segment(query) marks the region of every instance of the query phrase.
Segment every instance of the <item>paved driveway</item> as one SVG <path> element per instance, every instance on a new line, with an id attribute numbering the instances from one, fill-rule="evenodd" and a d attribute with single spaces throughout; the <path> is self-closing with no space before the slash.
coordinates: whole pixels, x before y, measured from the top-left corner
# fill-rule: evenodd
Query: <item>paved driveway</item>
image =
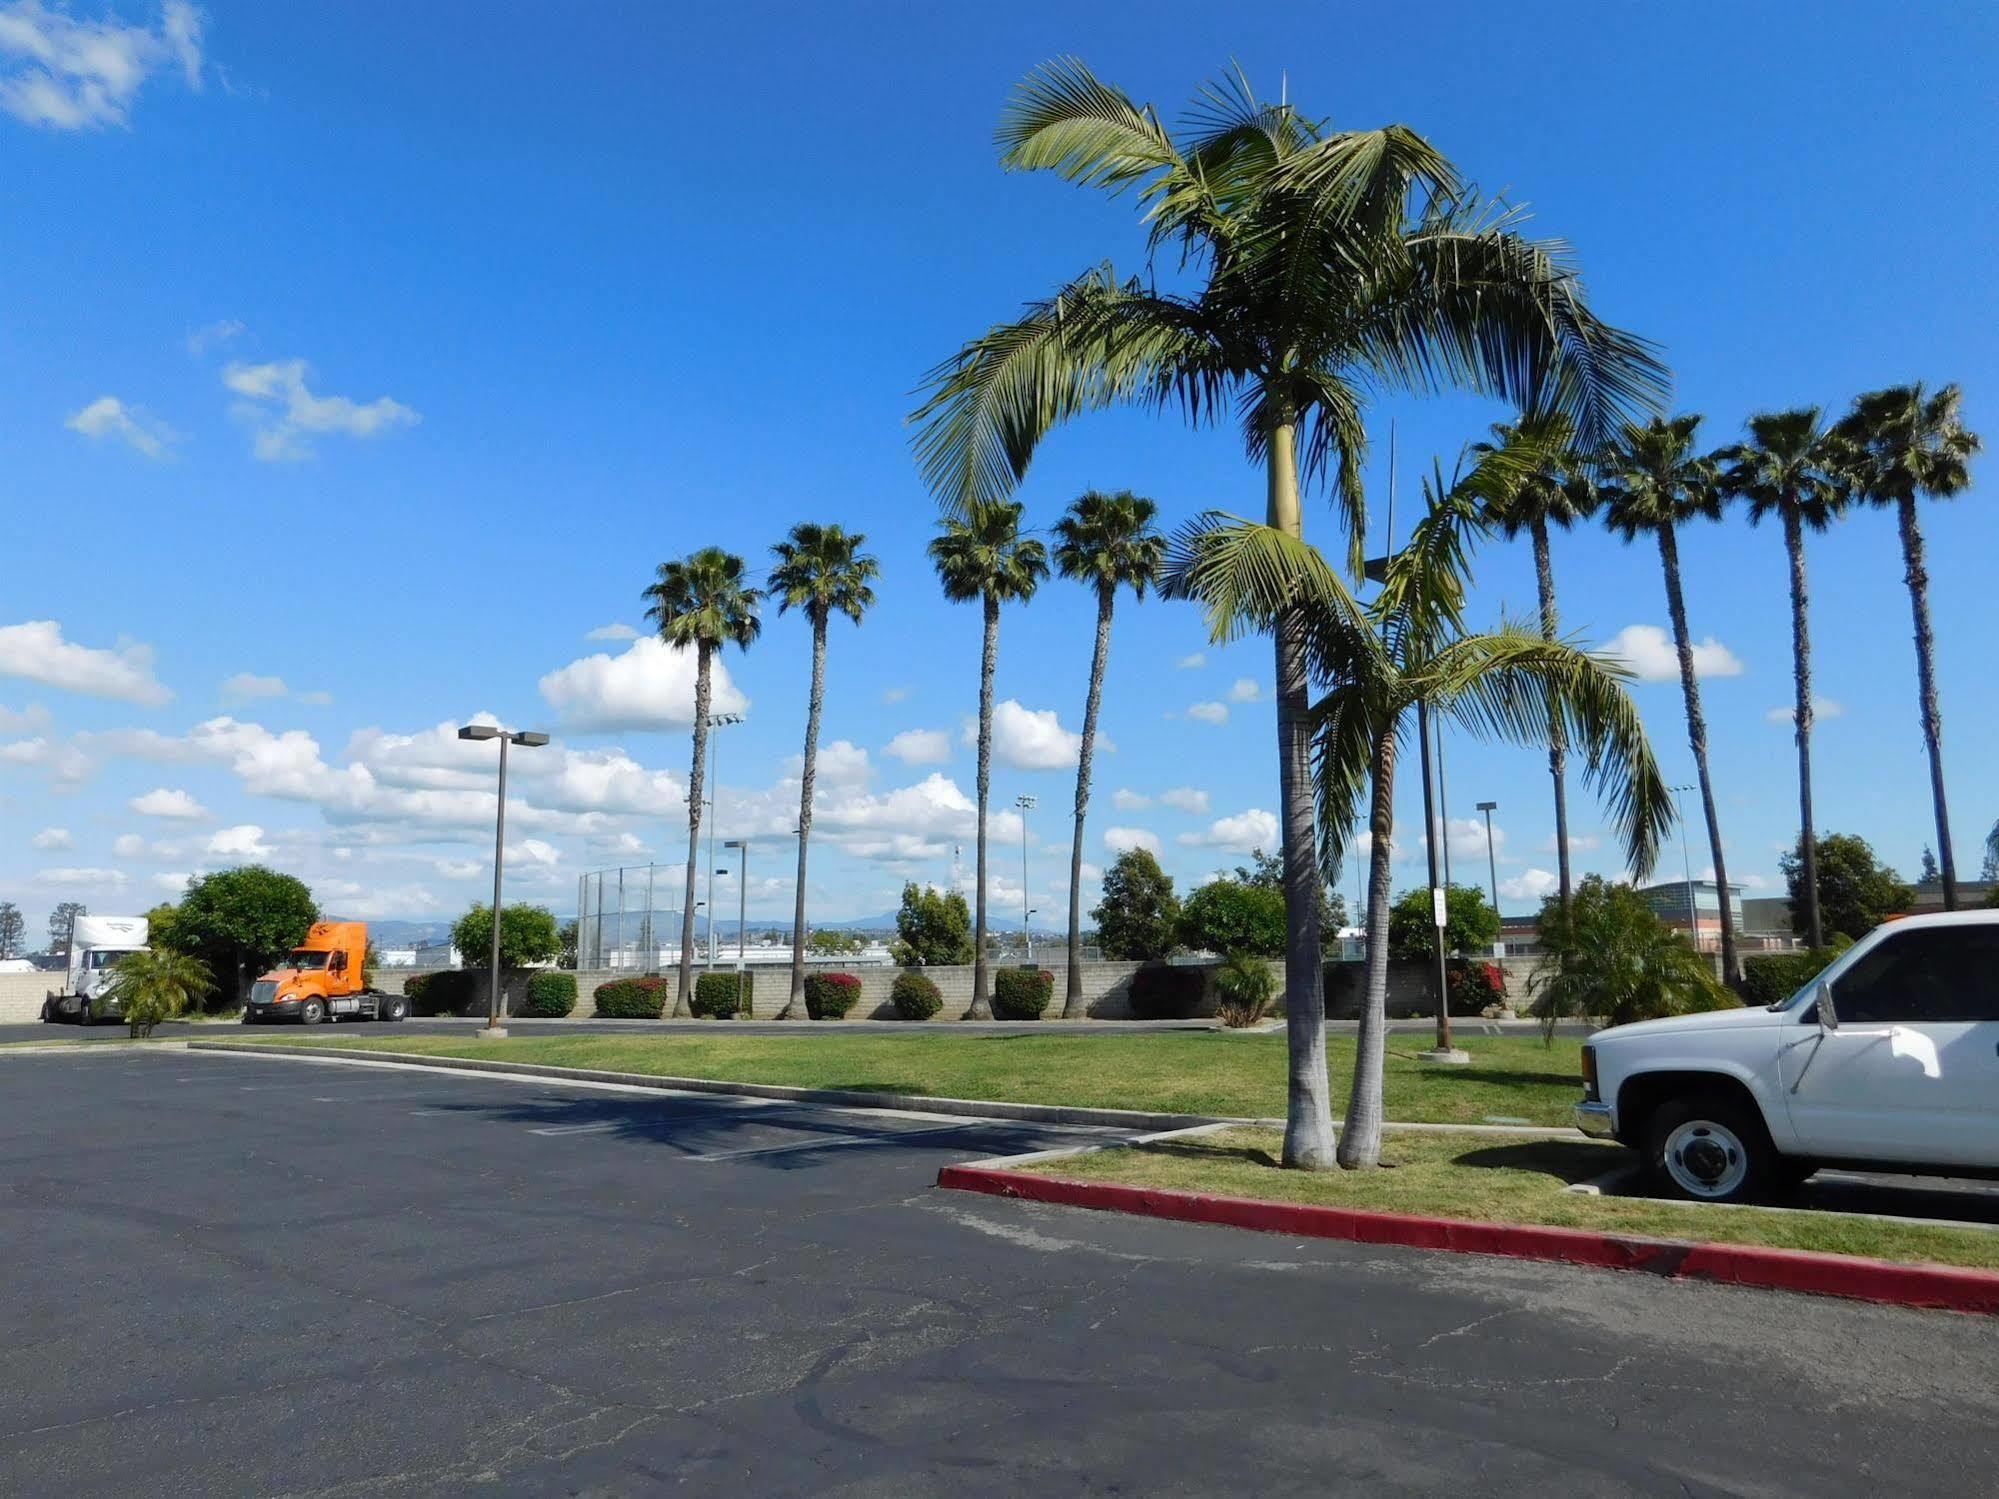
<path id="1" fill-rule="evenodd" d="M 11 1256 L 0 1311 L 0 1492 L 129 1495 L 731 1492 L 743 1494 L 1807 1494 L 1991 1492 L 1998 1397 L 1992 1322 L 1512 1262 L 1289 1239 L 940 1193 L 929 1185 L 943 1162 L 1077 1136 L 1071 1131 L 197 1053 L 15 1058 L 0 1073 L 0 1240 Z"/>

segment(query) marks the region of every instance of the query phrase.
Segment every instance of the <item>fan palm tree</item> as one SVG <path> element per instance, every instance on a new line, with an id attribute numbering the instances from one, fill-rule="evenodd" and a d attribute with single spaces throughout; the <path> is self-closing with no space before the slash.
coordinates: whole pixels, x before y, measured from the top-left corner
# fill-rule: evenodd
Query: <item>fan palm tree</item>
<path id="1" fill-rule="evenodd" d="M 1074 827 L 1070 865 L 1067 962 L 1063 1018 L 1080 1018 L 1084 1013 L 1081 964 L 1081 872 L 1094 747 L 1117 588 L 1127 586 L 1142 600 L 1148 587 L 1156 585 L 1165 554 L 1165 538 L 1155 529 L 1156 503 L 1126 491 L 1106 495 L 1092 490 L 1079 498 L 1056 524 L 1055 567 L 1062 576 L 1086 583 L 1096 592 L 1097 610 L 1095 641 L 1081 735 L 1074 809 Z"/>
<path id="2" fill-rule="evenodd" d="M 1603 792 L 1634 871 L 1648 872 L 1671 819 L 1670 796 L 1650 749 L 1621 664 L 1512 623 L 1479 635 L 1462 628 L 1469 544 L 1487 525 L 1481 510 L 1513 491 L 1528 463 L 1545 463 L 1548 455 L 1509 443 L 1454 483 L 1426 484 L 1427 511 L 1404 548 L 1388 559 L 1381 591 L 1364 609 L 1315 549 L 1272 527 L 1215 515 L 1191 528 L 1176 547 L 1172 591 L 1200 600 L 1217 643 L 1267 627 L 1278 612 L 1304 599 L 1306 650 L 1315 679 L 1330 684 L 1310 709 L 1323 868 L 1331 879 L 1352 846 L 1365 799 L 1370 862 L 1366 988 L 1358 1025 L 1354 1079 L 1335 1157 L 1347 1169 L 1377 1165 L 1381 1138 L 1394 784 L 1399 753 L 1419 704 L 1481 737 L 1525 744 L 1547 744 L 1553 717 L 1586 754 L 1586 779 Z"/>
<path id="3" fill-rule="evenodd" d="M 790 985 L 788 999 L 776 1018 L 789 1020 L 802 1011 L 805 972 L 807 863 L 816 776 L 816 758 L 824 692 L 827 628 L 832 615 L 839 612 L 858 624 L 875 599 L 871 583 L 879 575 L 878 559 L 861 551 L 866 538 L 862 533 L 846 533 L 840 526 L 803 523 L 793 527 L 787 539 L 771 547 L 774 563 L 768 579 L 768 594 L 777 601 L 780 614 L 793 607 L 803 610 L 812 628 L 812 667 L 808 713 L 802 764 Z"/>
<path id="4" fill-rule="evenodd" d="M 1817 950 L 1825 946 L 1818 887 L 1810 749 L 1814 721 L 1808 607 L 1809 592 L 1804 543 L 1806 529 L 1822 533 L 1842 513 L 1850 498 L 1844 447 L 1822 424 L 1820 407 L 1757 414 L 1747 423 L 1751 440 L 1717 453 L 1724 493 L 1745 498 L 1753 524 L 1773 515 L 1781 522 L 1789 565 L 1795 699 L 1793 714 L 1798 761 L 1801 828 L 1801 877 L 1809 948 Z"/>
<path id="5" fill-rule="evenodd" d="M 1918 498 L 1952 499 L 1969 486 L 1968 460 L 1982 449 L 1981 439 L 1962 424 L 1960 388 L 1950 383 L 1931 393 L 1917 383 L 1863 394 L 1834 431 L 1855 450 L 1854 475 L 1857 487 L 1871 503 L 1896 510 L 1913 616 L 1923 730 L 1928 756 L 1945 910 L 1958 909 L 1957 884 L 1941 760 L 1941 727 L 1923 540 L 1916 506 Z"/>
<path id="6" fill-rule="evenodd" d="M 1301 488 L 1326 479 L 1348 533 L 1348 565 L 1359 566 L 1365 397 L 1370 391 L 1469 389 L 1567 414 L 1589 446 L 1603 440 L 1618 419 L 1658 403 L 1666 374 L 1647 343 L 1602 323 L 1590 310 L 1563 245 L 1523 238 L 1517 213 L 1479 200 L 1435 147 L 1406 127 L 1334 132 L 1288 105 L 1259 102 L 1241 74 L 1203 88 L 1179 132 L 1071 58 L 1042 65 L 1018 87 L 997 132 L 1004 167 L 1047 170 L 1114 194 L 1134 190 L 1154 253 L 1164 250 L 1185 289 L 1161 289 L 1152 275 L 1124 278 L 1102 264 L 970 343 L 931 372 L 915 445 L 923 475 L 948 514 L 1010 494 L 1050 430 L 1081 413 L 1126 404 L 1178 410 L 1195 426 L 1221 420 L 1233 405 L 1247 457 L 1264 471 L 1268 524 L 1295 538 L 1303 536 Z M 1287 930 L 1288 1166 L 1332 1165 L 1318 926 L 1320 877 L 1313 854 L 1309 708 L 1302 611 L 1273 617 Z"/>
<path id="7" fill-rule="evenodd" d="M 1524 433 L 1548 457 L 1530 466 L 1510 492 L 1502 492 L 1488 510 L 1488 519 L 1510 541 L 1525 532 L 1532 538 L 1537 578 L 1540 625 L 1544 639 L 1557 641 L 1559 624 L 1550 545 L 1551 525 L 1567 530 L 1592 512 L 1596 499 L 1586 457 L 1572 449 L 1573 427 L 1562 417 L 1524 418 L 1520 424 L 1494 424 L 1494 442 L 1474 444 L 1474 454 L 1493 454 Z M 1548 761 L 1553 786 L 1559 897 L 1565 909 L 1573 891 L 1566 796 L 1567 747 L 1564 721 L 1559 714 L 1551 714 L 1549 722 Z"/>
<path id="8" fill-rule="evenodd" d="M 693 727 L 693 746 L 688 795 L 689 839 L 683 898 L 683 917 L 674 1018 L 688 1015 L 693 978 L 694 906 L 711 702 L 711 670 L 714 653 L 731 642 L 746 651 L 760 634 L 760 591 L 745 582 L 745 560 L 718 547 L 707 547 L 658 567 L 656 581 L 641 592 L 648 605 L 645 616 L 657 625 L 660 639 L 671 646 L 696 651 L 697 669 Z"/>
<path id="9" fill-rule="evenodd" d="M 1628 543 L 1645 534 L 1654 538 L 1659 552 L 1684 697 L 1689 746 L 1694 759 L 1718 893 L 1719 927 L 1723 975 L 1730 985 L 1740 985 L 1741 971 L 1722 841 L 1707 752 L 1707 734 L 1683 594 L 1678 546 L 1678 530 L 1692 520 L 1719 518 L 1721 502 L 1717 466 L 1713 457 L 1695 452 L 1695 438 L 1701 417 L 1692 413 L 1626 425 L 1600 459 L 1601 493 L 1607 526 Z"/>
<path id="10" fill-rule="evenodd" d="M 973 999 L 965 1019 L 991 1019 L 987 964 L 987 871 L 992 712 L 1001 604 L 1029 601 L 1048 572 L 1047 548 L 1038 540 L 1019 534 L 1023 506 L 1016 502 L 996 501 L 975 503 L 962 516 L 946 518 L 928 548 L 948 600 L 956 602 L 981 602 L 984 622 L 977 735 L 977 833 Z"/>

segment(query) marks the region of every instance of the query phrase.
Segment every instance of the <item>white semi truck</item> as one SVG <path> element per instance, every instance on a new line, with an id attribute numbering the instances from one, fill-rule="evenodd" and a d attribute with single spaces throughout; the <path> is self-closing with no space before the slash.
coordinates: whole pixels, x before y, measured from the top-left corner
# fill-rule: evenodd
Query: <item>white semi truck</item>
<path id="1" fill-rule="evenodd" d="M 127 955 L 148 950 L 149 927 L 146 917 L 79 915 L 74 921 L 62 991 L 49 993 L 42 1008 L 42 1021 L 83 1023 L 118 1018 L 118 1001 L 110 991 L 115 964 Z"/>

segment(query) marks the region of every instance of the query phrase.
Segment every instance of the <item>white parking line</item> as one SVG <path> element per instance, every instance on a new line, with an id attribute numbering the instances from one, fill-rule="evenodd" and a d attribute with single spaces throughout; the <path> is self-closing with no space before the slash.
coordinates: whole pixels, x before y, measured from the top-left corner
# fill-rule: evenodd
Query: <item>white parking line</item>
<path id="1" fill-rule="evenodd" d="M 544 1127 L 529 1129 L 528 1133 L 539 1136 L 563 1136 L 596 1134 L 608 1132 L 619 1127 L 619 1121 L 602 1121 L 586 1124 Z"/>
<path id="2" fill-rule="evenodd" d="M 901 1131 L 879 1136 L 852 1136 L 812 1140 L 777 1146 L 755 1147 L 685 1156 L 680 1159 L 697 1162 L 711 1162 L 809 1151 L 867 1147 L 894 1144 L 904 1140 L 967 1132 L 975 1123 L 923 1130 Z"/>

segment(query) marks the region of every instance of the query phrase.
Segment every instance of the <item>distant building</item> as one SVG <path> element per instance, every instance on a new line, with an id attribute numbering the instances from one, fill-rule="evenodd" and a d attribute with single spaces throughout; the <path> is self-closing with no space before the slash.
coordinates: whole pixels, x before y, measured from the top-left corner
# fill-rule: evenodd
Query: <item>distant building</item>
<path id="1" fill-rule="evenodd" d="M 1915 902 L 1901 915 L 1923 915 L 1941 913 L 1944 909 L 1941 880 L 1915 884 Z M 1959 880 L 1957 884 L 1960 910 L 1984 908 L 1999 883 L 1985 881 Z"/>
<path id="2" fill-rule="evenodd" d="M 1741 903 L 1743 918 L 1743 930 L 1746 934 L 1790 937 L 1793 932 L 1788 896 L 1746 898 Z"/>

